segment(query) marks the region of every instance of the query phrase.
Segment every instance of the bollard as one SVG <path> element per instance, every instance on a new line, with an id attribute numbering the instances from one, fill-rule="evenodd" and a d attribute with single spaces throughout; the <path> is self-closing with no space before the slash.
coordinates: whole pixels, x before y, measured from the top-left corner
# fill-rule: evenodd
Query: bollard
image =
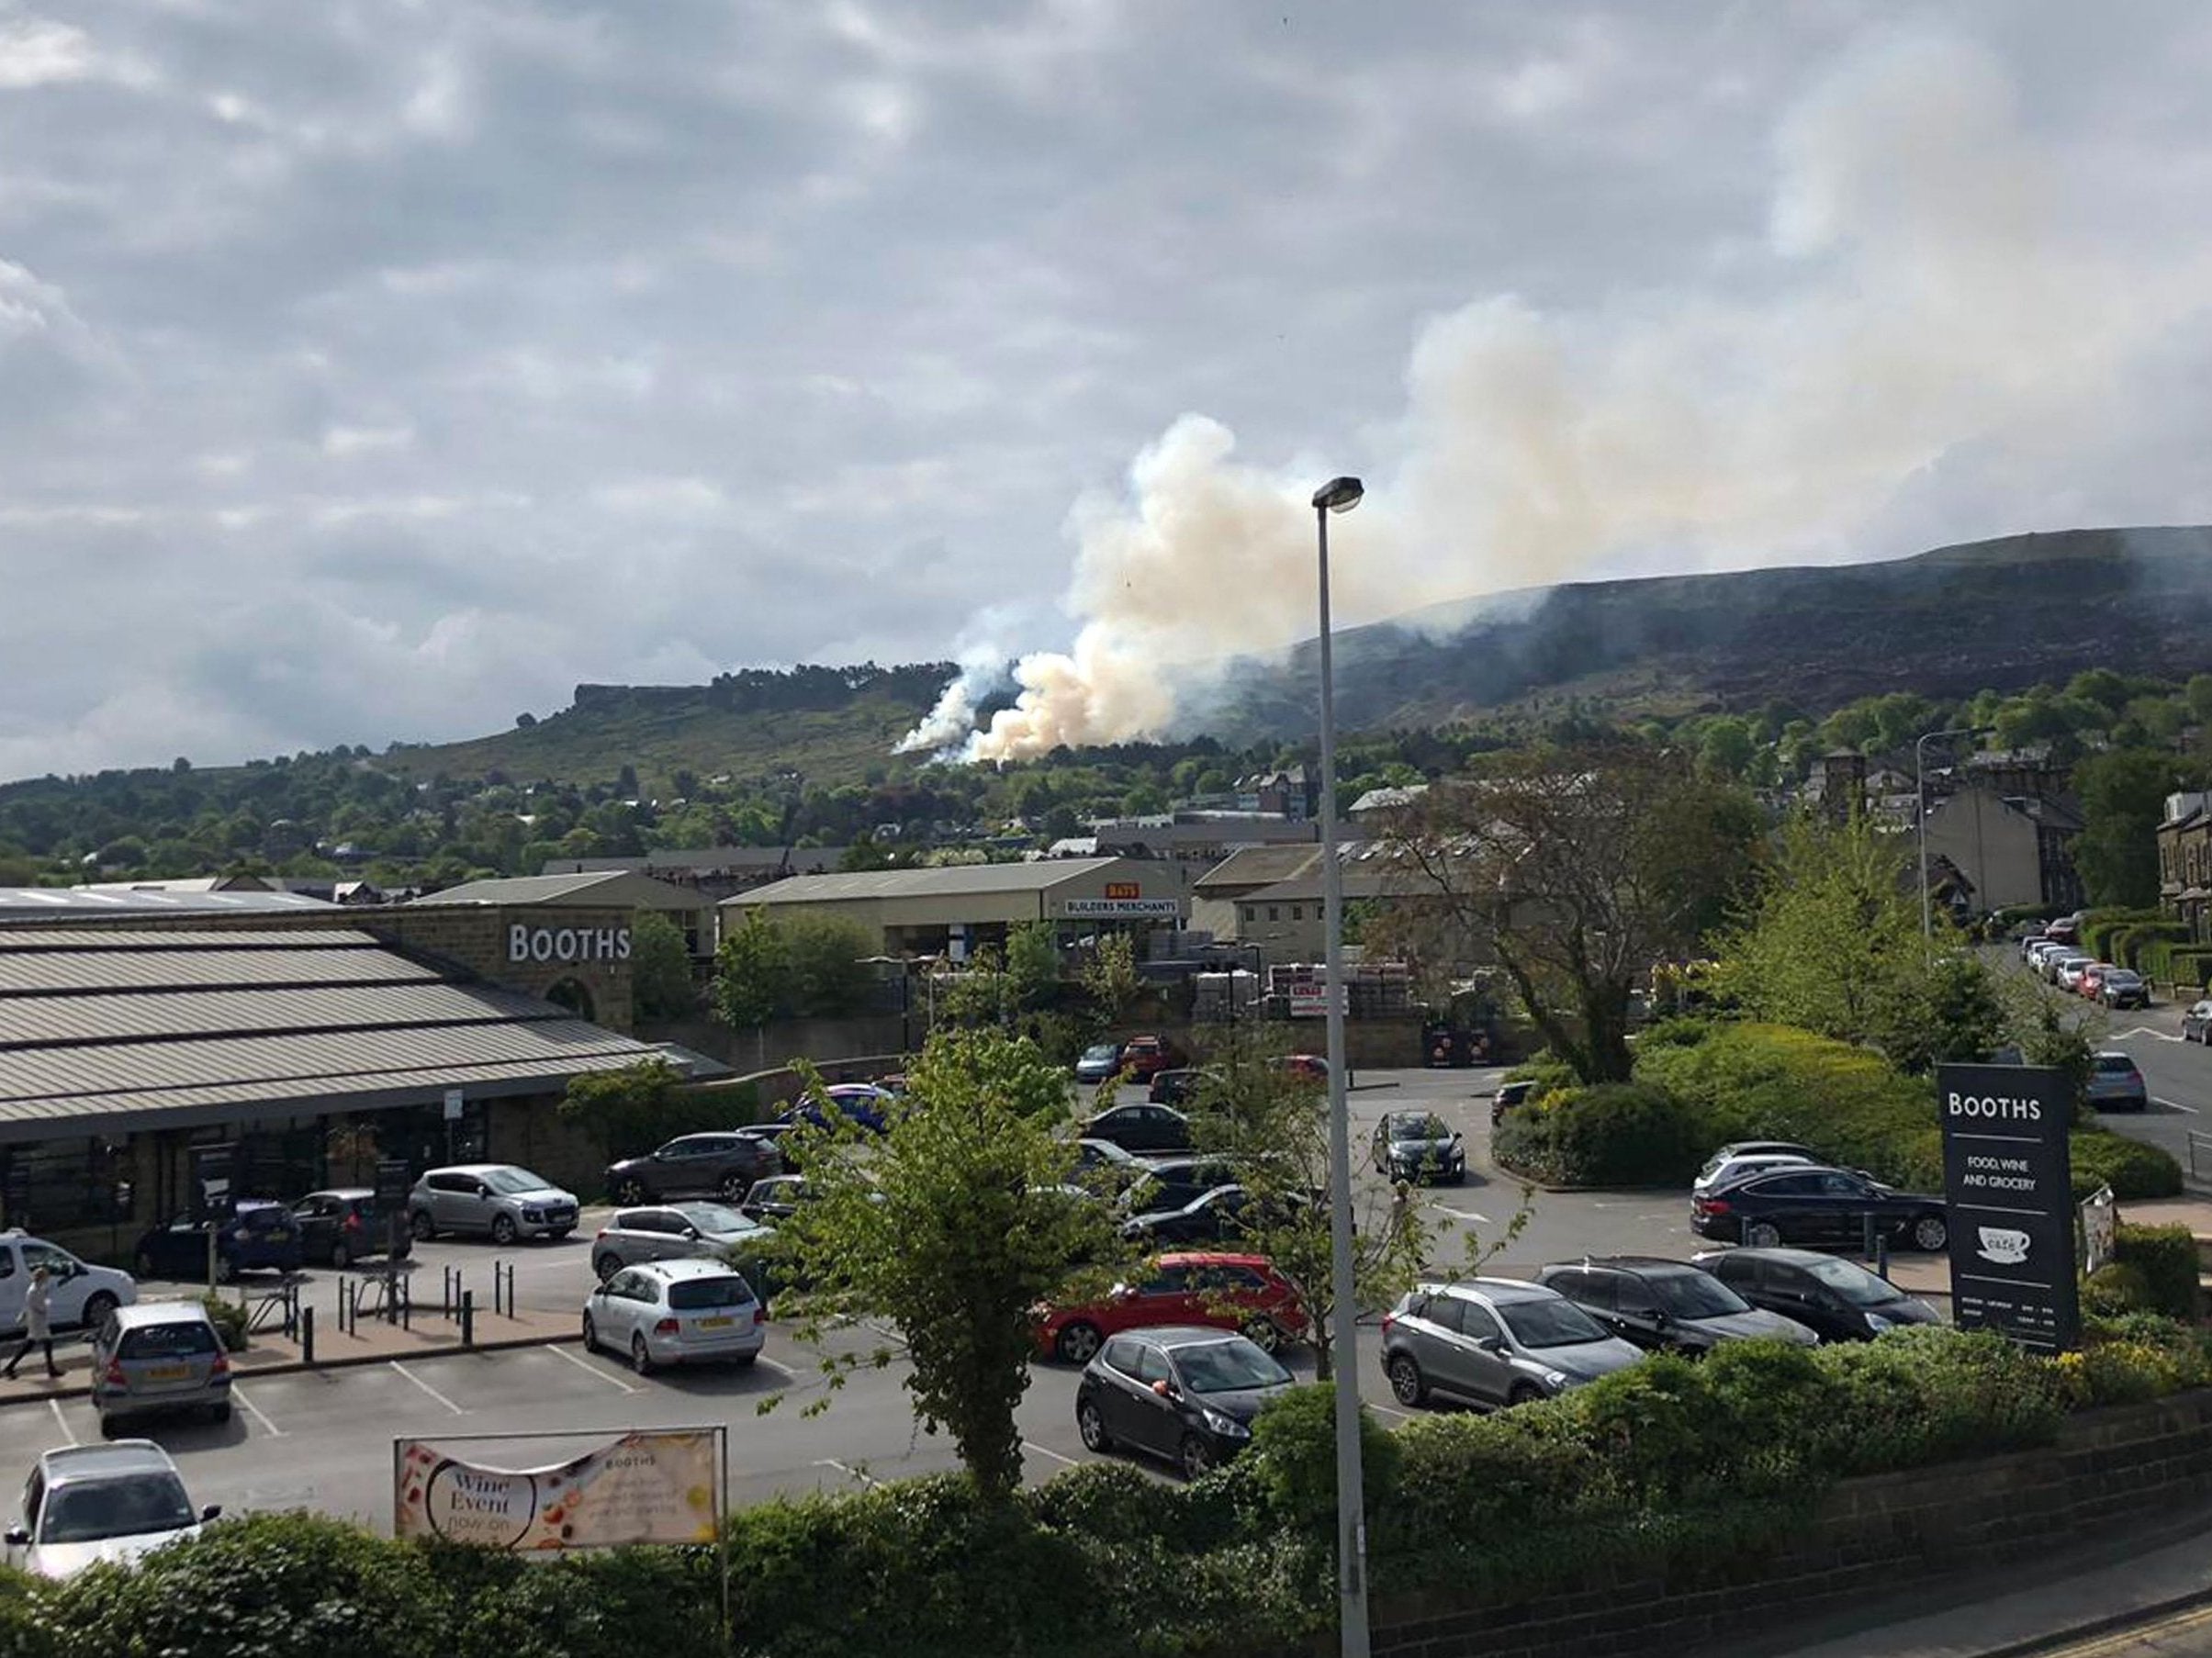
<path id="1" fill-rule="evenodd" d="M 1739 1233 L 1738 1241 L 1739 1245 L 1748 1246 L 1750 1234 L 1750 1222 L 1747 1216 L 1739 1219 Z"/>
<path id="2" fill-rule="evenodd" d="M 298 1336 L 302 1363 L 311 1367 L 316 1363 L 315 1348 L 314 1308 L 310 1305 L 302 1308 L 299 1318 Z"/>
<path id="3" fill-rule="evenodd" d="M 411 1331 L 411 1278 L 395 1275 L 387 1301 L 393 1311 L 387 1317 L 395 1316 L 403 1328 Z"/>
<path id="4" fill-rule="evenodd" d="M 474 1311 L 473 1292 L 464 1291 L 460 1295 L 458 1307 L 462 1345 L 466 1348 L 474 1346 Z"/>
<path id="5" fill-rule="evenodd" d="M 1876 1220 L 1871 1212 L 1862 1215 L 1862 1260 L 1872 1261 L 1876 1257 L 1877 1235 Z"/>
<path id="6" fill-rule="evenodd" d="M 504 1283 L 504 1315 L 511 1320 L 517 1316 L 517 1302 L 514 1277 L 515 1269 L 511 1262 L 507 1262 L 495 1275 L 495 1294 L 498 1290 L 500 1278 L 503 1276 Z"/>
<path id="7" fill-rule="evenodd" d="M 1875 1268 L 1877 1274 L 1886 1282 L 1890 1278 L 1889 1241 L 1885 1233 L 1878 1237 L 1876 1243 Z"/>

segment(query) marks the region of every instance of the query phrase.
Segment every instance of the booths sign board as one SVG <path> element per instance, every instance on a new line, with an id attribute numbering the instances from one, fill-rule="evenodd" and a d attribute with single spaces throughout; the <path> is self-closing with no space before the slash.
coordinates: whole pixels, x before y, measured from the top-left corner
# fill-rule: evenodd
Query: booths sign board
<path id="1" fill-rule="evenodd" d="M 1962 1328 L 1992 1328 L 2031 1349 L 2053 1353 L 2078 1346 L 2080 1329 L 2068 1132 L 2072 1115 L 2072 1087 L 2063 1072 L 2047 1068 L 1981 1065 L 1938 1066 L 1937 1082 L 1944 1146 L 1954 1322 Z"/>

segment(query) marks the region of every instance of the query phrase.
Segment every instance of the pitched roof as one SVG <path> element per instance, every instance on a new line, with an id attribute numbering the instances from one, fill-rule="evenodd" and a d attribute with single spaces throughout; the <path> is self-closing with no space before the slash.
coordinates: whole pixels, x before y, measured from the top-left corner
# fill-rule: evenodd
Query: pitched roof
<path id="1" fill-rule="evenodd" d="M 256 911 L 324 910 L 336 907 L 322 900 L 297 892 L 246 890 L 214 890 L 193 887 L 0 887 L 0 920 L 62 918 L 89 914 L 147 913 L 225 913 Z"/>
<path id="2" fill-rule="evenodd" d="M 1042 891 L 1124 862 L 1113 857 L 1038 859 L 1017 863 L 965 865 L 792 877 L 723 901 L 727 905 L 744 909 L 758 904 L 933 897 Z"/>
<path id="3" fill-rule="evenodd" d="M 1226 893 L 1230 889 L 1254 889 L 1291 879 L 1308 867 L 1319 863 L 1319 849 L 1317 844 L 1291 844 L 1249 847 L 1235 851 L 1192 883 L 1195 894 Z"/>
<path id="4" fill-rule="evenodd" d="M 411 901 L 414 905 L 478 904 L 520 906 L 574 904 L 626 908 L 699 909 L 707 902 L 695 891 L 627 870 L 617 869 L 571 874 L 496 879 L 473 881 L 422 895 Z"/>

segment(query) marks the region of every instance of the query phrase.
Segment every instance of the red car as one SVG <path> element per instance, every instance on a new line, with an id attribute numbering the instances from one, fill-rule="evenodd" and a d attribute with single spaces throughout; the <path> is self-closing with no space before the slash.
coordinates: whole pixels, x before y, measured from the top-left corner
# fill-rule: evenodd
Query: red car
<path id="1" fill-rule="evenodd" d="M 1036 1331 L 1039 1352 L 1075 1366 L 1087 1363 L 1108 1336 L 1136 1328 L 1195 1325 L 1239 1330 L 1267 1350 L 1303 1332 L 1304 1321 L 1295 1293 L 1264 1256 L 1218 1252 L 1183 1252 L 1160 1255 L 1149 1279 L 1119 1288 L 1106 1301 L 1091 1305 L 1044 1308 Z"/>
<path id="2" fill-rule="evenodd" d="M 1148 1084 L 1159 1071 L 1182 1068 L 1188 1064 L 1187 1056 L 1167 1038 L 1155 1035 L 1134 1036 L 1123 1045 L 1120 1059 L 1120 1072 L 1132 1081 Z"/>
<path id="3" fill-rule="evenodd" d="M 2083 969 L 2075 988 L 2080 995 L 2086 999 L 2094 1001 L 2101 999 L 2105 976 L 2112 964 L 2102 962 L 2095 962 Z"/>
<path id="4" fill-rule="evenodd" d="M 1325 1084 L 1328 1077 L 1328 1061 L 1323 1056 L 1307 1053 L 1294 1053 L 1277 1058 L 1272 1063 L 1294 1078 Z"/>

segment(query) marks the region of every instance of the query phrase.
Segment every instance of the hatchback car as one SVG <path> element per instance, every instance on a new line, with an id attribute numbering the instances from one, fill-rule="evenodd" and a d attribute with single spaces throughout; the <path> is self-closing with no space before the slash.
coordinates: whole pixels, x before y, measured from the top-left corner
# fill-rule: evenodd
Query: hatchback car
<path id="1" fill-rule="evenodd" d="M 1158 1071 L 1152 1076 L 1147 1093 L 1148 1102 L 1179 1107 L 1190 1103 L 1217 1081 L 1215 1073 L 1209 1070 L 1187 1067 L 1179 1067 Z"/>
<path id="2" fill-rule="evenodd" d="M 802 1125 L 824 1129 L 837 1126 L 840 1121 L 874 1135 L 888 1132 L 892 1111 L 898 1106 L 901 1096 L 874 1083 L 839 1083 L 827 1086 L 822 1092 L 828 1106 L 811 1097 L 796 1102 L 780 1114 L 780 1121 L 790 1127 Z M 777 1141 L 779 1151 L 784 1142 Z"/>
<path id="3" fill-rule="evenodd" d="M 214 1273 L 218 1282 L 230 1283 L 241 1272 L 298 1270 L 303 1263 L 303 1245 L 289 1207 L 275 1199 L 238 1199 L 228 1216 L 202 1221 L 185 1215 L 142 1234 L 134 1248 L 134 1266 L 139 1277 L 206 1282 L 209 1270 L 209 1233 L 214 1235 Z"/>
<path id="4" fill-rule="evenodd" d="M 2098 997 L 2105 1006 L 2115 1009 L 2149 1007 L 2150 1003 L 2150 989 L 2148 983 L 2139 973 L 2126 968 L 2113 967 L 2103 975 L 2098 989 Z"/>
<path id="5" fill-rule="evenodd" d="M 113 1438 L 120 1422 L 131 1417 L 196 1411 L 219 1424 L 231 1415 L 231 1370 L 220 1339 L 204 1305 L 196 1300 L 156 1301 L 113 1310 L 93 1337 L 91 1398 L 104 1435 Z"/>
<path id="6" fill-rule="evenodd" d="M 1611 1333 L 1643 1348 L 1700 1354 L 1724 1341 L 1766 1338 L 1810 1346 L 1819 1339 L 1810 1328 L 1785 1316 L 1753 1307 L 1731 1288 L 1700 1268 L 1682 1262 L 1638 1257 L 1612 1257 L 1545 1266 L 1537 1281 L 1578 1304 Z"/>
<path id="7" fill-rule="evenodd" d="M 1506 1114 L 1512 1109 L 1527 1103 L 1537 1086 L 1535 1081 L 1524 1079 L 1501 1082 L 1493 1094 L 1491 1104 L 1491 1121 L 1494 1126 L 1501 1123 Z"/>
<path id="8" fill-rule="evenodd" d="M 142 1439 L 99 1446 L 78 1446 L 48 1451 L 39 1457 L 25 1484 L 19 1519 L 4 1534 L 9 1563 L 36 1576 L 64 1579 L 97 1563 L 127 1564 L 170 1542 L 197 1535 L 202 1525 L 219 1518 L 219 1506 L 194 1509 L 174 1462 L 162 1447 Z"/>
<path id="9" fill-rule="evenodd" d="M 1232 1183 L 1214 1187 L 1198 1194 L 1179 1209 L 1152 1210 L 1134 1215 L 1122 1224 L 1123 1237 L 1155 1247 L 1190 1246 L 1233 1242 L 1246 1234 L 1251 1195 L 1243 1185 Z"/>
<path id="10" fill-rule="evenodd" d="M 1093 1044 L 1079 1056 L 1074 1064 L 1074 1077 L 1079 1083 L 1092 1085 L 1102 1083 L 1119 1075 L 1121 1070 L 1122 1046 L 1114 1042 Z"/>
<path id="11" fill-rule="evenodd" d="M 1188 1117 L 1170 1107 L 1149 1103 L 1116 1105 L 1093 1116 L 1080 1127 L 1082 1137 L 1106 1140 L 1136 1154 L 1189 1150 L 1192 1141 Z"/>
<path id="12" fill-rule="evenodd" d="M 1462 1137 L 1432 1113 L 1418 1110 L 1386 1113 L 1372 1136 L 1371 1156 L 1375 1168 L 1387 1179 L 1413 1182 L 1438 1181 L 1463 1182 L 1465 1178 L 1465 1155 Z"/>
<path id="13" fill-rule="evenodd" d="M 1948 1244 L 1948 1206 L 1940 1196 L 1896 1192 L 1859 1173 L 1817 1165 L 1772 1169 L 1691 1195 L 1691 1230 L 1716 1240 L 1767 1248 L 1783 1244 L 1842 1247 L 1863 1244 L 1870 1223 L 1876 1236 L 1928 1253 L 1941 1252 Z"/>
<path id="14" fill-rule="evenodd" d="M 1481 1278 L 1448 1284 L 1422 1283 L 1405 1295 L 1383 1320 L 1384 1368 L 1397 1399 L 1407 1406 L 1420 1406 L 1435 1392 L 1480 1406 L 1505 1406 L 1549 1397 L 1643 1360 L 1644 1350 L 1612 1335 L 1582 1308 L 1548 1287 L 1512 1280 Z"/>
<path id="15" fill-rule="evenodd" d="M 770 1225 L 791 1218 L 806 1199 L 807 1192 L 805 1178 L 801 1175 L 781 1175 L 759 1182 L 748 1193 L 744 1202 L 735 1206 L 742 1216 L 753 1221 Z"/>
<path id="16" fill-rule="evenodd" d="M 1294 1377 L 1275 1358 L 1242 1336 L 1208 1328 L 1171 1327 L 1126 1332 L 1110 1338 L 1086 1367 L 1077 1390 L 1075 1419 L 1085 1448 L 1097 1454 L 1124 1447 L 1170 1462 L 1193 1479 L 1234 1458 L 1250 1443 L 1252 1420 L 1266 1405 L 1294 1385 Z"/>
<path id="17" fill-rule="evenodd" d="M 593 1239 L 591 1260 L 595 1275 L 604 1283 L 623 1267 L 655 1260 L 719 1258 L 730 1251 L 756 1252 L 776 1236 L 773 1228 L 725 1204 L 701 1202 L 617 1209 Z"/>
<path id="18" fill-rule="evenodd" d="M 292 1205 L 291 1215 L 305 1260 L 342 1270 L 362 1258 L 379 1255 L 403 1260 L 411 1251 L 411 1237 L 404 1227 L 378 1208 L 373 1190 L 350 1188 L 310 1193 Z"/>
<path id="19" fill-rule="evenodd" d="M 755 1363 L 764 1345 L 766 1309 L 741 1275 L 720 1261 L 669 1259 L 622 1269 L 588 1296 L 582 1316 L 582 1338 L 588 1351 L 603 1347 L 627 1355 L 634 1370 L 646 1375 L 661 1366 L 697 1362 Z"/>
<path id="20" fill-rule="evenodd" d="M 20 1336 L 25 1327 L 24 1294 L 33 1268 L 43 1265 L 49 1272 L 50 1322 L 56 1328 L 76 1327 L 96 1331 L 114 1309 L 133 1305 L 139 1297 L 134 1277 L 120 1271 L 87 1263 L 59 1246 L 16 1229 L 0 1234 L 0 1336 Z"/>
<path id="21" fill-rule="evenodd" d="M 577 1227 L 580 1207 L 577 1196 L 528 1171 L 512 1165 L 470 1164 L 427 1171 L 409 1195 L 410 1226 L 416 1239 L 427 1240 L 445 1233 L 484 1235 L 503 1247 L 522 1238 L 563 1238 Z"/>
<path id="22" fill-rule="evenodd" d="M 2184 1014 L 2181 1025 L 2181 1036 L 2184 1041 L 2193 1041 L 2212 1045 L 2212 1000 L 2200 1000 L 2190 1006 Z"/>
<path id="23" fill-rule="evenodd" d="M 2046 958 L 2045 977 L 2062 991 L 2072 991 L 2077 989 L 2082 973 L 2094 964 L 2094 958 L 2077 950 L 2050 955 Z"/>
<path id="24" fill-rule="evenodd" d="M 1894 1328 L 1941 1323 L 1936 1310 L 1853 1261 L 1812 1251 L 1786 1249 L 1742 1249 L 1700 1253 L 1692 1263 L 1705 1269 L 1752 1305 L 1805 1325 L 1826 1341 L 1870 1339 Z"/>
<path id="25" fill-rule="evenodd" d="M 2094 1053 L 2083 1094 L 2086 1104 L 2099 1111 L 2125 1110 L 2141 1112 L 2148 1110 L 2149 1101 L 2146 1080 L 2131 1055 L 2120 1050 L 2105 1050 Z"/>
<path id="26" fill-rule="evenodd" d="M 1264 1257 L 1246 1254 L 1192 1252 L 1162 1255 L 1137 1283 L 1118 1286 L 1102 1302 L 1041 1308 L 1037 1329 L 1039 1350 L 1068 1364 L 1087 1364 L 1107 1338 L 1128 1329 L 1163 1326 L 1207 1326 L 1238 1331 L 1272 1353 L 1283 1341 L 1301 1334 L 1304 1321 L 1295 1292 Z"/>
<path id="27" fill-rule="evenodd" d="M 618 1203 L 634 1205 L 674 1196 L 716 1193 L 733 1201 L 742 1198 L 756 1181 L 781 1172 L 782 1164 L 778 1148 L 769 1141 L 743 1132 L 713 1132 L 679 1137 L 648 1154 L 620 1160 L 609 1166 L 604 1176 L 607 1193 Z"/>
<path id="28" fill-rule="evenodd" d="M 2105 978 L 2113 969 L 2113 964 L 2094 960 L 2080 970 L 2072 986 L 2074 992 L 2089 1000 L 2101 1000 Z"/>
<path id="29" fill-rule="evenodd" d="M 1132 1159 L 1132 1176 L 1120 1199 L 1125 1212 L 1134 1214 L 1164 1212 L 1183 1208 L 1203 1194 L 1218 1188 L 1238 1183 L 1237 1169 L 1226 1159 L 1217 1156 L 1151 1159 L 1140 1163 Z"/>
<path id="30" fill-rule="evenodd" d="M 1159 1035 L 1141 1035 L 1130 1038 L 1122 1044 L 1118 1070 L 1133 1081 L 1148 1083 L 1161 1071 L 1186 1067 L 1188 1056 L 1172 1040 Z"/>

